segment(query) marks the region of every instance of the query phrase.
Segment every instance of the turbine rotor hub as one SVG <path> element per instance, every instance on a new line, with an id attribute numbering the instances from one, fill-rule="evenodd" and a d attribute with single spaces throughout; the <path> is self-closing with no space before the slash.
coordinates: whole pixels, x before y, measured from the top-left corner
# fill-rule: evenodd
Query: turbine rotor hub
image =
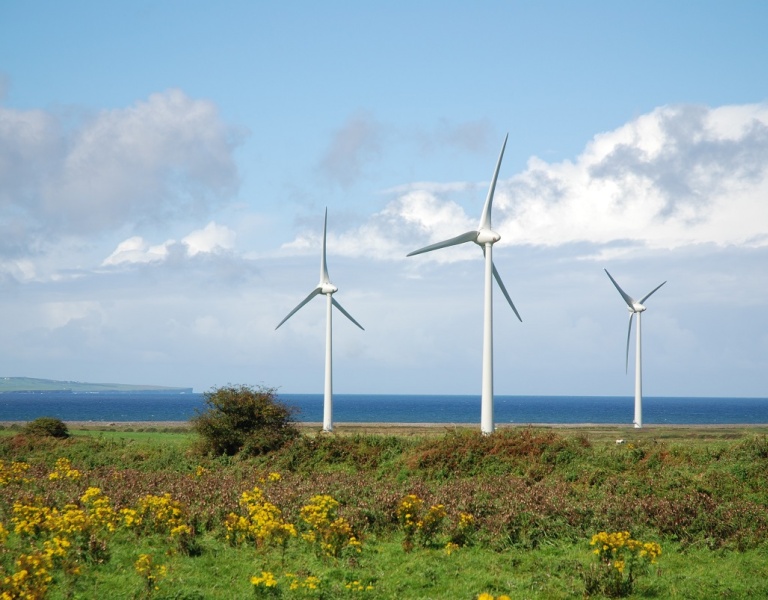
<path id="1" fill-rule="evenodd" d="M 479 231 L 475 242 L 480 245 L 492 244 L 499 241 L 501 237 L 498 233 L 492 230 L 488 229 L 483 229 Z"/>
<path id="2" fill-rule="evenodd" d="M 320 284 L 320 289 L 322 294 L 332 294 L 339 290 L 338 289 L 335 285 L 334 285 L 329 282 L 324 282 Z"/>

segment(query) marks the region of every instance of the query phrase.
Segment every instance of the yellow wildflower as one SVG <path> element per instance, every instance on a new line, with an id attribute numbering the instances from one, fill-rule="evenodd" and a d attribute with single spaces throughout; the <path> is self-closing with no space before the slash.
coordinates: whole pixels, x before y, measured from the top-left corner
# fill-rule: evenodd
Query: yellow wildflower
<path id="1" fill-rule="evenodd" d="M 262 571 L 261 576 L 255 576 L 251 578 L 251 582 L 255 587 L 262 586 L 266 588 L 276 587 L 278 582 L 273 573 L 266 571 Z"/>

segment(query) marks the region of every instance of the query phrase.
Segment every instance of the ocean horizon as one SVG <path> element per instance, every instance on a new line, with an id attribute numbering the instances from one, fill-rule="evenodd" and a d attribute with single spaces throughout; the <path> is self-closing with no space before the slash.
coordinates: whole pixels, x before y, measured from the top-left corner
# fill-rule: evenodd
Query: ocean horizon
<path id="1" fill-rule="evenodd" d="M 175 394 L 146 392 L 8 392 L 0 394 L 0 421 L 29 421 L 42 416 L 51 416 L 67 421 L 121 422 L 140 421 L 187 421 L 204 408 L 204 395 L 200 393 Z M 480 395 L 351 394 L 334 394 L 333 420 L 337 423 L 480 423 Z M 634 398 L 627 396 L 559 396 L 497 395 L 494 404 L 495 424 L 569 424 L 584 423 L 607 424 L 631 424 L 634 412 Z M 649 396 L 643 399 L 643 423 L 664 425 L 768 424 L 768 398 L 662 397 Z M 296 409 L 295 420 L 299 422 L 323 422 L 323 395 L 278 393 L 278 400 Z"/>

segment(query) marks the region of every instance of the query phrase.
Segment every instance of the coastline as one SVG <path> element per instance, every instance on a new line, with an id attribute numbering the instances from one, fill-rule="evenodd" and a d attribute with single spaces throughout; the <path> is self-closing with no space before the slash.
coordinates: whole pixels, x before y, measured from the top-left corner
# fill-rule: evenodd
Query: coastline
<path id="1" fill-rule="evenodd" d="M 632 424 L 618 423 L 560 423 L 538 422 L 524 423 L 496 423 L 496 430 L 520 428 L 543 428 L 582 430 L 615 430 L 637 432 L 665 430 L 745 430 L 768 430 L 768 423 L 682 424 L 645 424 L 642 429 L 635 429 Z M 361 431 L 374 429 L 379 431 L 412 430 L 443 430 L 476 429 L 480 427 L 476 422 L 459 423 L 438 422 L 335 422 L 333 431 Z M 129 428 L 191 429 L 190 421 L 63 421 L 71 429 L 96 429 L 117 430 Z M 293 423 L 301 430 L 319 430 L 322 426 L 321 422 L 300 422 Z M 0 427 L 23 427 L 28 421 L 6 421 L 0 421 Z"/>
<path id="2" fill-rule="evenodd" d="M 652 444 L 669 442 L 687 444 L 737 442 L 760 436 L 768 437 L 768 423 L 754 424 L 651 424 L 637 430 L 630 424 L 578 423 L 505 423 L 497 425 L 498 431 L 534 429 L 540 432 L 554 432 L 567 437 L 578 436 L 597 444 L 635 443 Z M 331 436 L 371 435 L 429 439 L 460 432 L 479 432 L 479 423 L 336 422 Z M 99 435 L 116 436 L 128 439 L 150 435 L 194 435 L 189 421 L 64 421 L 74 437 Z M 9 437 L 20 430 L 27 421 L 0 421 L 0 439 Z M 323 435 L 321 422 L 297 422 L 297 427 L 302 435 L 309 436 Z"/>

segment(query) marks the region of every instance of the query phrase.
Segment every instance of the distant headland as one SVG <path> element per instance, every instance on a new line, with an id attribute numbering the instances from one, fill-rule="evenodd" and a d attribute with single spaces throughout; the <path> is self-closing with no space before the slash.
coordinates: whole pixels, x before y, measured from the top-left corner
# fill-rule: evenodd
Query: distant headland
<path id="1" fill-rule="evenodd" d="M 0 377 L 0 393 L 9 392 L 80 392 L 84 393 L 103 392 L 124 392 L 139 393 L 143 392 L 162 393 L 193 393 L 193 387 L 172 387 L 148 385 L 141 385 L 106 383 L 93 383 L 73 381 L 64 381 L 24 377 Z"/>

